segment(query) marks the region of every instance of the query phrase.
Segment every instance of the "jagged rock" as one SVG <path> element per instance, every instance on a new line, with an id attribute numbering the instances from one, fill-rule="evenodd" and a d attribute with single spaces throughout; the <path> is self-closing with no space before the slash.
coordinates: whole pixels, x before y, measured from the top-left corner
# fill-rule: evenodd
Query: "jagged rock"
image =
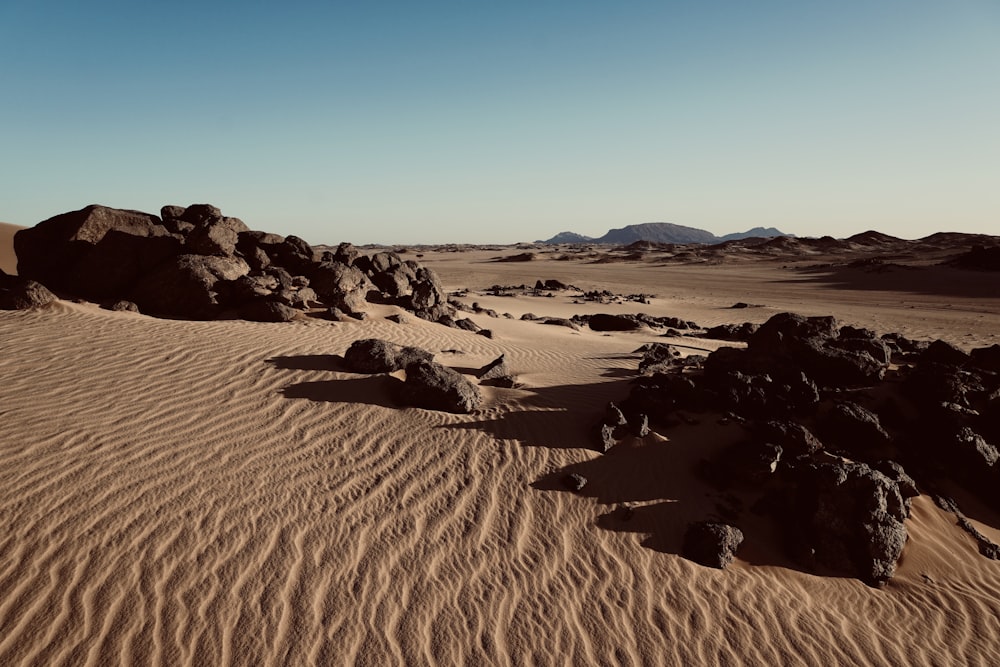
<path id="1" fill-rule="evenodd" d="M 973 349 L 970 355 L 972 364 L 978 368 L 996 373 L 1000 373 L 1000 344 L 994 344 L 988 347 Z"/>
<path id="2" fill-rule="evenodd" d="M 963 351 L 952 345 L 940 339 L 934 341 L 920 354 L 920 361 L 927 363 L 935 363 L 952 366 L 963 366 L 970 361 L 970 356 Z"/>
<path id="3" fill-rule="evenodd" d="M 353 342 L 344 355 L 345 366 L 352 372 L 369 374 L 382 373 L 388 373 L 404 369 L 410 364 L 420 360 L 433 361 L 433 353 L 417 347 L 402 346 L 380 339 L 364 339 Z"/>
<path id="4" fill-rule="evenodd" d="M 100 301 L 122 296 L 149 270 L 178 255 L 182 247 L 180 241 L 170 235 L 150 236 L 139 236 L 112 228 L 95 244 L 87 248 L 76 263 L 67 270 L 67 278 L 72 284 L 70 293 L 95 301 Z"/>
<path id="5" fill-rule="evenodd" d="M 506 360 L 505 355 L 501 354 L 498 358 L 481 368 L 477 374 L 481 384 L 510 388 L 516 385 L 516 378 Z"/>
<path id="6" fill-rule="evenodd" d="M 54 216 L 30 228 L 19 230 L 14 237 L 14 247 L 18 260 L 18 275 L 23 278 L 35 280 L 50 288 L 77 294 L 76 280 L 80 277 L 78 265 L 113 230 L 124 236 L 141 237 L 166 236 L 170 234 L 156 216 L 136 211 L 116 209 L 91 204 L 83 209 Z"/>
<path id="7" fill-rule="evenodd" d="M 351 266 L 362 254 L 351 243 L 343 242 L 338 245 L 337 249 L 333 254 L 333 261 L 339 262 Z"/>
<path id="8" fill-rule="evenodd" d="M 126 300 L 119 300 L 107 306 L 108 310 L 119 312 L 133 312 L 137 313 L 140 312 L 139 307 L 133 302 Z"/>
<path id="9" fill-rule="evenodd" d="M 824 423 L 822 432 L 825 443 L 855 452 L 866 453 L 879 450 L 891 443 L 891 437 L 882 426 L 878 415 L 853 402 L 845 401 L 836 403 Z"/>
<path id="10" fill-rule="evenodd" d="M 216 218 L 209 218 L 200 223 L 196 223 L 194 228 L 187 235 L 185 242 L 185 249 L 190 253 L 195 254 L 228 256 L 233 255 L 236 251 L 240 233 L 250 231 L 242 221 L 237 218 L 220 216 Z"/>
<path id="11" fill-rule="evenodd" d="M 463 318 L 455 321 L 455 327 L 464 330 L 473 332 L 477 332 L 482 329 L 475 322 L 468 318 Z"/>
<path id="12" fill-rule="evenodd" d="M 904 521 L 908 512 L 898 484 L 888 477 L 864 464 L 842 460 L 817 463 L 803 463 L 789 466 L 784 474 L 791 480 L 791 492 L 784 505 L 788 520 L 782 527 L 794 553 L 805 563 L 814 562 L 836 571 L 855 576 L 872 585 L 879 585 L 891 578 L 907 537 Z"/>
<path id="13" fill-rule="evenodd" d="M 702 337 L 714 340 L 736 341 L 745 342 L 750 339 L 760 326 L 749 322 L 745 322 L 741 324 L 725 324 L 712 327 L 706 330 Z"/>
<path id="14" fill-rule="evenodd" d="M 211 319 L 218 315 L 221 309 L 217 287 L 221 281 L 233 281 L 249 272 L 249 267 L 241 258 L 198 255 L 180 255 L 164 263 L 140 279 L 131 294 L 131 298 L 140 308 L 142 312 L 167 317 L 186 319 Z"/>
<path id="15" fill-rule="evenodd" d="M 616 434 L 617 430 L 616 426 L 602 422 L 598 425 L 596 431 L 597 437 L 596 450 L 602 453 L 605 453 L 615 446 L 617 442 Z"/>
<path id="16" fill-rule="evenodd" d="M 36 281 L 15 276 L 9 276 L 0 270 L 0 310 L 22 310 L 42 307 L 57 300 L 56 296 L 47 288 Z"/>
<path id="17" fill-rule="evenodd" d="M 758 440 L 750 440 L 735 444 L 724 451 L 721 457 L 712 466 L 718 477 L 718 481 L 727 486 L 734 482 L 754 484 L 761 484 L 776 472 L 783 453 L 782 447 L 774 443 Z"/>
<path id="18" fill-rule="evenodd" d="M 639 372 L 643 374 L 648 374 L 656 372 L 666 372 L 676 366 L 680 363 L 681 354 L 677 349 L 670 345 L 665 343 L 653 343 L 646 346 L 642 358 L 639 363 Z"/>
<path id="19" fill-rule="evenodd" d="M 482 402 L 482 395 L 477 387 L 456 371 L 435 362 L 426 360 L 420 360 L 407 364 L 406 369 L 406 379 L 399 391 L 400 398 L 405 404 L 421 408 L 456 413 L 472 413 Z"/>
<path id="20" fill-rule="evenodd" d="M 349 313 L 363 312 L 366 304 L 366 296 L 370 284 L 366 277 L 358 268 L 338 262 L 323 262 L 315 266 L 310 276 L 310 285 L 320 299 L 329 305 L 337 307 Z"/>
<path id="21" fill-rule="evenodd" d="M 703 565 L 720 569 L 724 569 L 735 560 L 736 553 L 744 538 L 742 531 L 737 527 L 722 523 L 704 521 L 690 524 L 685 533 L 682 551 L 686 558 Z"/>
<path id="22" fill-rule="evenodd" d="M 634 436 L 638 438 L 645 438 L 650 432 L 648 415 L 640 413 L 632 417 L 629 421 L 629 425 Z"/>
<path id="23" fill-rule="evenodd" d="M 564 487 L 574 492 L 580 493 L 586 485 L 588 481 L 585 477 L 579 474 L 573 473 L 564 476 L 561 481 Z"/>
<path id="24" fill-rule="evenodd" d="M 772 443 L 780 447 L 789 457 L 807 456 L 815 453 L 823 449 L 822 443 L 804 426 L 796 422 L 785 420 L 772 420 L 765 423 L 759 424 L 754 427 L 755 434 L 761 441 Z"/>

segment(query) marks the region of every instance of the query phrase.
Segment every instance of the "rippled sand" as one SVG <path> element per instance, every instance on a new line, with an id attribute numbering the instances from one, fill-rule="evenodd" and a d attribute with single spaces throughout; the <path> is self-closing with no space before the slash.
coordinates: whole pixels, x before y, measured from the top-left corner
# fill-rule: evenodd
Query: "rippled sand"
<path id="1" fill-rule="evenodd" d="M 637 361 L 630 353 L 654 334 L 606 335 L 474 315 L 498 335 L 494 340 L 410 318 L 400 326 L 376 316 L 359 323 L 179 322 L 64 302 L 37 312 L 0 312 L 0 562 L 0 665 L 254 665 L 343 664 L 387 665 L 1000 664 L 1000 565 L 979 556 L 974 543 L 925 497 L 917 498 L 900 569 L 892 583 L 879 591 L 854 580 L 805 574 L 765 547 L 751 547 L 726 572 L 703 568 L 675 554 L 683 526 L 719 499 L 688 474 L 701 446 L 684 432 L 626 443 L 604 458 L 589 449 L 589 428 L 608 400 L 622 398 Z M 478 414 L 460 416 L 394 406 L 385 379 L 341 372 L 336 360 L 356 338 L 373 336 L 430 349 L 446 364 L 468 372 L 504 352 L 526 386 L 519 390 L 487 389 L 487 404 Z M 555 488 L 552 475 L 579 465 L 592 466 L 590 494 L 584 498 Z M 493 299 L 496 309 L 558 315 L 556 300 Z M 692 299 L 692 319 L 741 320 L 715 302 Z M 992 336 L 1000 308 L 975 331 L 979 342 Z M 628 523 L 615 512 L 625 500 L 637 507 Z M 441 263 L 448 286 L 460 286 L 460 276 Z M 824 307 L 822 292 L 813 286 L 813 310 Z"/>

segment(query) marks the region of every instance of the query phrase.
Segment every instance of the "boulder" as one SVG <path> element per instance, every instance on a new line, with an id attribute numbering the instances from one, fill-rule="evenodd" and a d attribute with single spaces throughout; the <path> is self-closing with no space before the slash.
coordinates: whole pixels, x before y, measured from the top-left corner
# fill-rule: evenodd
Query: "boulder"
<path id="1" fill-rule="evenodd" d="M 643 328 L 643 324 L 633 316 L 608 314 L 599 313 L 590 316 L 588 320 L 588 326 L 595 331 L 633 331 Z"/>
<path id="2" fill-rule="evenodd" d="M 366 297 L 370 284 L 365 275 L 356 267 L 338 262 L 322 262 L 314 267 L 310 275 L 310 286 L 324 303 L 350 313 L 362 312 L 366 304 Z"/>
<path id="3" fill-rule="evenodd" d="M 73 266 L 68 268 L 66 276 L 73 286 L 68 290 L 75 295 L 95 301 L 118 298 L 126 294 L 142 276 L 169 259 L 177 256 L 181 251 L 181 242 L 173 236 L 140 236 L 114 229 L 110 229 L 101 240 L 87 249 Z"/>
<path id="4" fill-rule="evenodd" d="M 822 450 L 823 446 L 819 439 L 803 425 L 793 421 L 785 420 L 772 420 L 754 425 L 754 431 L 757 438 L 763 442 L 778 445 L 788 457 L 808 456 Z"/>
<path id="5" fill-rule="evenodd" d="M 891 578 L 907 537 L 904 521 L 907 515 L 907 508 L 897 482 L 864 464 L 842 460 L 832 460 L 827 462 L 808 462 L 789 466 L 784 473 L 791 485 L 791 492 L 784 505 L 788 517 L 782 528 L 794 555 L 806 564 L 814 563 L 861 579 L 870 585 L 879 585 Z"/>
<path id="6" fill-rule="evenodd" d="M 247 303 L 238 309 L 240 319 L 259 322 L 287 322 L 295 320 L 301 313 L 293 308 L 274 300 L 258 299 Z"/>
<path id="7" fill-rule="evenodd" d="M 130 299 L 138 305 L 142 312 L 172 318 L 201 320 L 215 318 L 222 308 L 217 289 L 221 281 L 233 281 L 249 272 L 249 266 L 241 258 L 198 255 L 181 255 L 167 261 L 142 277 L 132 290 Z"/>
<path id="8" fill-rule="evenodd" d="M 19 230 L 14 237 L 14 247 L 18 260 L 18 274 L 22 277 L 38 281 L 53 289 L 76 293 L 73 279 L 78 263 L 112 230 L 128 235 L 139 237 L 165 236 L 169 233 L 156 216 L 137 211 L 117 209 L 92 204 L 80 210 L 66 213 L 52 217 L 30 228 Z"/>
<path id="9" fill-rule="evenodd" d="M 236 252 L 239 234 L 250 231 L 242 221 L 237 218 L 219 216 L 197 225 L 186 236 L 185 247 L 188 252 L 194 254 L 229 256 Z"/>
<path id="10" fill-rule="evenodd" d="M 963 351 L 951 344 L 939 339 L 932 342 L 920 355 L 920 361 L 953 366 L 963 366 L 970 360 L 970 356 Z"/>
<path id="11" fill-rule="evenodd" d="M 744 538 L 742 531 L 737 527 L 722 523 L 703 521 L 690 524 L 685 532 L 682 551 L 685 557 L 699 564 L 720 569 L 724 569 L 735 560 L 736 553 Z"/>
<path id="12" fill-rule="evenodd" d="M 22 310 L 42 307 L 57 300 L 57 298 L 48 288 L 34 280 L 26 279 L 19 276 L 9 276 L 0 269 L 0 310 Z"/>
<path id="13" fill-rule="evenodd" d="M 516 385 L 516 378 L 503 353 L 497 358 L 477 371 L 477 376 L 481 384 L 509 388 Z"/>
<path id="14" fill-rule="evenodd" d="M 137 313 L 140 312 L 138 306 L 133 302 L 126 300 L 118 300 L 108 305 L 107 309 L 112 311 L 121 312 L 133 312 Z"/>
<path id="15" fill-rule="evenodd" d="M 472 413 L 482 402 L 482 396 L 479 389 L 458 372 L 435 362 L 426 360 L 419 360 L 406 365 L 406 379 L 400 389 L 400 398 L 404 404 L 426 409 L 457 413 Z"/>
<path id="16" fill-rule="evenodd" d="M 345 365 L 351 372 L 371 374 L 380 373 L 388 373 L 403 369 L 417 361 L 433 361 L 433 354 L 420 348 L 402 346 L 380 339 L 364 339 L 353 342 L 344 355 Z"/>

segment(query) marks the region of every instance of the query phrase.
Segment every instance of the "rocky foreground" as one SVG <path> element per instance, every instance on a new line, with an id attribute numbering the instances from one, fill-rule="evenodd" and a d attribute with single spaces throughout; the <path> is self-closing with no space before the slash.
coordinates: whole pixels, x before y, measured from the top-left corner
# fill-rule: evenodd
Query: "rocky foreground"
<path id="1" fill-rule="evenodd" d="M 1000 484 L 997 444 L 1000 440 L 1000 344 L 965 352 L 944 342 L 916 343 L 894 334 L 878 337 L 872 331 L 839 325 L 832 317 L 803 317 L 787 313 L 774 316 L 761 326 L 745 325 L 725 328 L 732 337 L 746 336 L 747 348 L 723 347 L 705 357 L 683 357 L 667 343 L 647 347 L 639 369 L 648 373 L 636 381 L 626 401 L 609 407 L 598 429 L 598 450 L 606 452 L 628 435 L 644 437 L 652 424 L 663 428 L 708 416 L 743 423 L 749 437 L 703 467 L 700 474 L 720 488 L 741 494 L 736 519 L 691 524 L 684 551 L 691 559 L 720 568 L 729 564 L 744 538 L 739 519 L 744 509 L 771 518 L 789 556 L 811 571 L 845 574 L 877 586 L 891 579 L 906 542 L 911 499 L 925 492 L 941 507 L 956 514 L 959 524 L 977 540 L 982 556 L 1000 559 L 1000 548 L 972 527 L 950 492 L 994 510 L 1000 509 L 996 490 Z M 583 490 L 579 473 L 570 473 L 565 482 L 572 490 Z"/>

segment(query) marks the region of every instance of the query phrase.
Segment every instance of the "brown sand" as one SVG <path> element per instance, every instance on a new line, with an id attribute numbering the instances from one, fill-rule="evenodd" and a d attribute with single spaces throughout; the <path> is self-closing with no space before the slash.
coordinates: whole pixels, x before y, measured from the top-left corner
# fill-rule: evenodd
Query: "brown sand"
<path id="1" fill-rule="evenodd" d="M 16 274 L 16 256 L 13 250 L 13 236 L 21 227 L 5 223 L 0 223 L 0 269 L 9 274 Z"/>
<path id="2" fill-rule="evenodd" d="M 704 445 L 683 429 L 616 448 L 597 467 L 588 429 L 607 401 L 624 397 L 638 359 L 630 352 L 655 334 L 605 334 L 476 315 L 472 319 L 496 332 L 495 340 L 409 318 L 401 326 L 376 317 L 360 323 L 179 322 L 64 302 L 37 312 L 0 312 L 0 378 L 0 522 L 0 664 L 91 665 L 133 664 L 598 665 L 779 664 L 999 664 L 1000 565 L 979 556 L 971 539 L 925 497 L 916 499 L 900 570 L 886 589 L 802 572 L 762 546 L 752 546 L 726 571 L 706 569 L 676 555 L 681 529 L 716 498 L 685 471 Z M 661 268 L 564 263 L 486 264 L 475 253 L 426 256 L 451 288 L 555 278 L 583 286 L 659 294 L 651 306 L 577 306 L 562 298 L 469 297 L 502 312 L 556 315 L 587 311 L 665 313 L 708 324 L 764 319 L 779 309 L 838 315 L 848 322 L 975 345 L 996 342 L 1000 313 L 998 300 L 826 288 L 817 282 L 783 282 L 781 269 L 745 267 Z M 393 407 L 383 380 L 344 373 L 325 355 L 340 354 L 357 338 L 374 336 L 428 348 L 450 367 L 471 370 L 504 351 L 526 386 L 518 390 L 491 389 L 480 413 L 463 416 Z M 594 465 L 587 498 L 554 489 L 549 476 L 571 465 Z M 629 500 L 637 509 L 627 524 L 616 515 L 616 503 Z M 766 304 L 764 308 L 728 310 L 735 300 Z M 995 540 L 1000 531 L 980 525 Z"/>

